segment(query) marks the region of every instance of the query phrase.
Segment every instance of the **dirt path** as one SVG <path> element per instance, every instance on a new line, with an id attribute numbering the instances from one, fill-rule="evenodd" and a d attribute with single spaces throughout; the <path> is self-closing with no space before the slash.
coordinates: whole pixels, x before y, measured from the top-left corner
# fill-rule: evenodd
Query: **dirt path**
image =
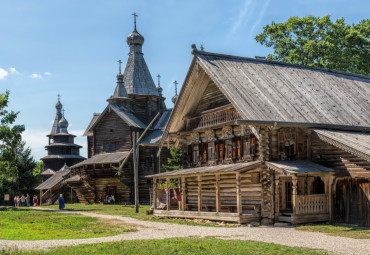
<path id="1" fill-rule="evenodd" d="M 228 228 L 181 225 L 170 223 L 164 223 L 139 220 L 127 217 L 97 214 L 93 213 L 70 211 L 63 211 L 53 210 L 57 212 L 79 214 L 86 216 L 100 218 L 120 220 L 128 224 L 136 224 L 138 231 L 114 236 L 106 237 L 83 239 L 50 240 L 26 241 L 0 240 L 0 249 L 6 247 L 16 247 L 19 249 L 40 249 L 59 246 L 68 246 L 82 244 L 88 244 L 100 242 L 108 242 L 125 240 L 144 239 L 161 239 L 177 237 L 188 237 L 192 236 L 205 237 L 214 237 L 226 239 L 252 240 L 291 246 L 323 249 L 333 253 L 352 254 L 361 254 L 363 255 L 370 254 L 370 239 L 356 239 L 330 236 L 320 233 L 295 231 L 292 227 L 285 228 L 273 227 L 256 227 L 252 228 L 248 227 Z M 45 211 L 51 209 L 41 209 Z"/>

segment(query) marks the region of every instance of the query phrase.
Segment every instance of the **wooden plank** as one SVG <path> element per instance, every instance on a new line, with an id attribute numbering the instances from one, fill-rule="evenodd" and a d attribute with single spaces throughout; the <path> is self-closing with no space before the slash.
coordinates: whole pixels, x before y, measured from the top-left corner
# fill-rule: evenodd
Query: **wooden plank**
<path id="1" fill-rule="evenodd" d="M 242 199 L 240 185 L 240 180 L 241 178 L 240 173 L 236 173 L 236 192 L 237 208 L 237 212 L 240 216 L 242 213 Z"/>
<path id="2" fill-rule="evenodd" d="M 186 177 L 181 177 L 181 199 L 182 197 L 181 204 L 181 210 L 184 211 L 186 210 L 186 203 L 187 199 L 186 194 Z"/>
<path id="3" fill-rule="evenodd" d="M 201 177 L 202 179 L 201 175 L 198 175 L 198 212 L 201 212 L 202 210 L 202 181 Z"/>
<path id="4" fill-rule="evenodd" d="M 218 174 L 216 174 L 216 212 L 220 212 L 221 210 L 221 206 L 220 189 L 220 175 Z"/>

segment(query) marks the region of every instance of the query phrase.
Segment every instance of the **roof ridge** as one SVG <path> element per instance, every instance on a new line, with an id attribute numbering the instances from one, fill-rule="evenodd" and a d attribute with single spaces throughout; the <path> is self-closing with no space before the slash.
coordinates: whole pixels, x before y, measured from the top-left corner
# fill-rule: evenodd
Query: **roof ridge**
<path id="1" fill-rule="evenodd" d="M 360 78 L 369 79 L 370 81 L 370 76 L 366 75 L 358 74 L 347 72 L 341 71 L 325 68 L 311 66 L 295 64 L 276 61 L 266 60 L 262 59 L 258 59 L 247 57 L 238 56 L 225 54 L 215 53 L 203 51 L 195 50 L 193 50 L 193 54 L 196 55 L 216 56 L 219 57 L 230 58 L 244 60 L 249 60 L 249 61 L 265 63 L 270 64 L 276 64 L 285 66 L 289 66 L 301 68 L 305 68 L 315 70 L 328 72 L 340 74 L 357 77 Z"/>

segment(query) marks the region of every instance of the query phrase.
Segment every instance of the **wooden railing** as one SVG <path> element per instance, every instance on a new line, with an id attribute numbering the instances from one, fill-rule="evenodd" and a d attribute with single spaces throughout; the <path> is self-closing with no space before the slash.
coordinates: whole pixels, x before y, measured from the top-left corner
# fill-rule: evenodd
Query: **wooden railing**
<path id="1" fill-rule="evenodd" d="M 295 213 L 296 215 L 303 214 L 311 214 L 328 213 L 328 195 L 326 194 L 315 194 L 313 195 L 297 195 L 296 198 L 296 206 Z"/>
<path id="2" fill-rule="evenodd" d="M 186 125 L 187 130 L 192 130 L 197 128 L 201 128 L 214 126 L 234 121 L 241 118 L 239 113 L 234 109 L 232 108 L 233 109 L 228 109 L 220 111 L 209 113 L 203 114 L 200 116 L 195 117 L 187 119 L 187 127 Z"/>

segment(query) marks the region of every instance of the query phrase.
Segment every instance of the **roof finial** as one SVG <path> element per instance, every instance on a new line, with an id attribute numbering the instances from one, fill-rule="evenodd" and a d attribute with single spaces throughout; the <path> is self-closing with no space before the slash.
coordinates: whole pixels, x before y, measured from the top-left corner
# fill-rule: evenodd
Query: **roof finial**
<path id="1" fill-rule="evenodd" d="M 132 15 L 134 16 L 134 31 L 136 31 L 136 17 L 138 17 L 138 16 L 135 11 Z"/>
<path id="2" fill-rule="evenodd" d="M 175 87 L 175 94 L 177 97 L 177 86 L 178 82 L 176 80 L 174 81 Z"/>
<path id="3" fill-rule="evenodd" d="M 121 74 L 121 65 L 122 61 L 120 60 L 116 61 L 119 63 L 119 74 Z"/>
<path id="4" fill-rule="evenodd" d="M 60 94 L 58 94 L 57 97 L 58 97 L 58 101 L 60 101 Z"/>
<path id="5" fill-rule="evenodd" d="M 63 114 L 62 112 L 64 118 L 65 109 L 62 109 Z"/>
<path id="6" fill-rule="evenodd" d="M 159 74 L 157 75 L 158 79 L 158 88 L 160 88 L 160 80 L 161 76 Z"/>

